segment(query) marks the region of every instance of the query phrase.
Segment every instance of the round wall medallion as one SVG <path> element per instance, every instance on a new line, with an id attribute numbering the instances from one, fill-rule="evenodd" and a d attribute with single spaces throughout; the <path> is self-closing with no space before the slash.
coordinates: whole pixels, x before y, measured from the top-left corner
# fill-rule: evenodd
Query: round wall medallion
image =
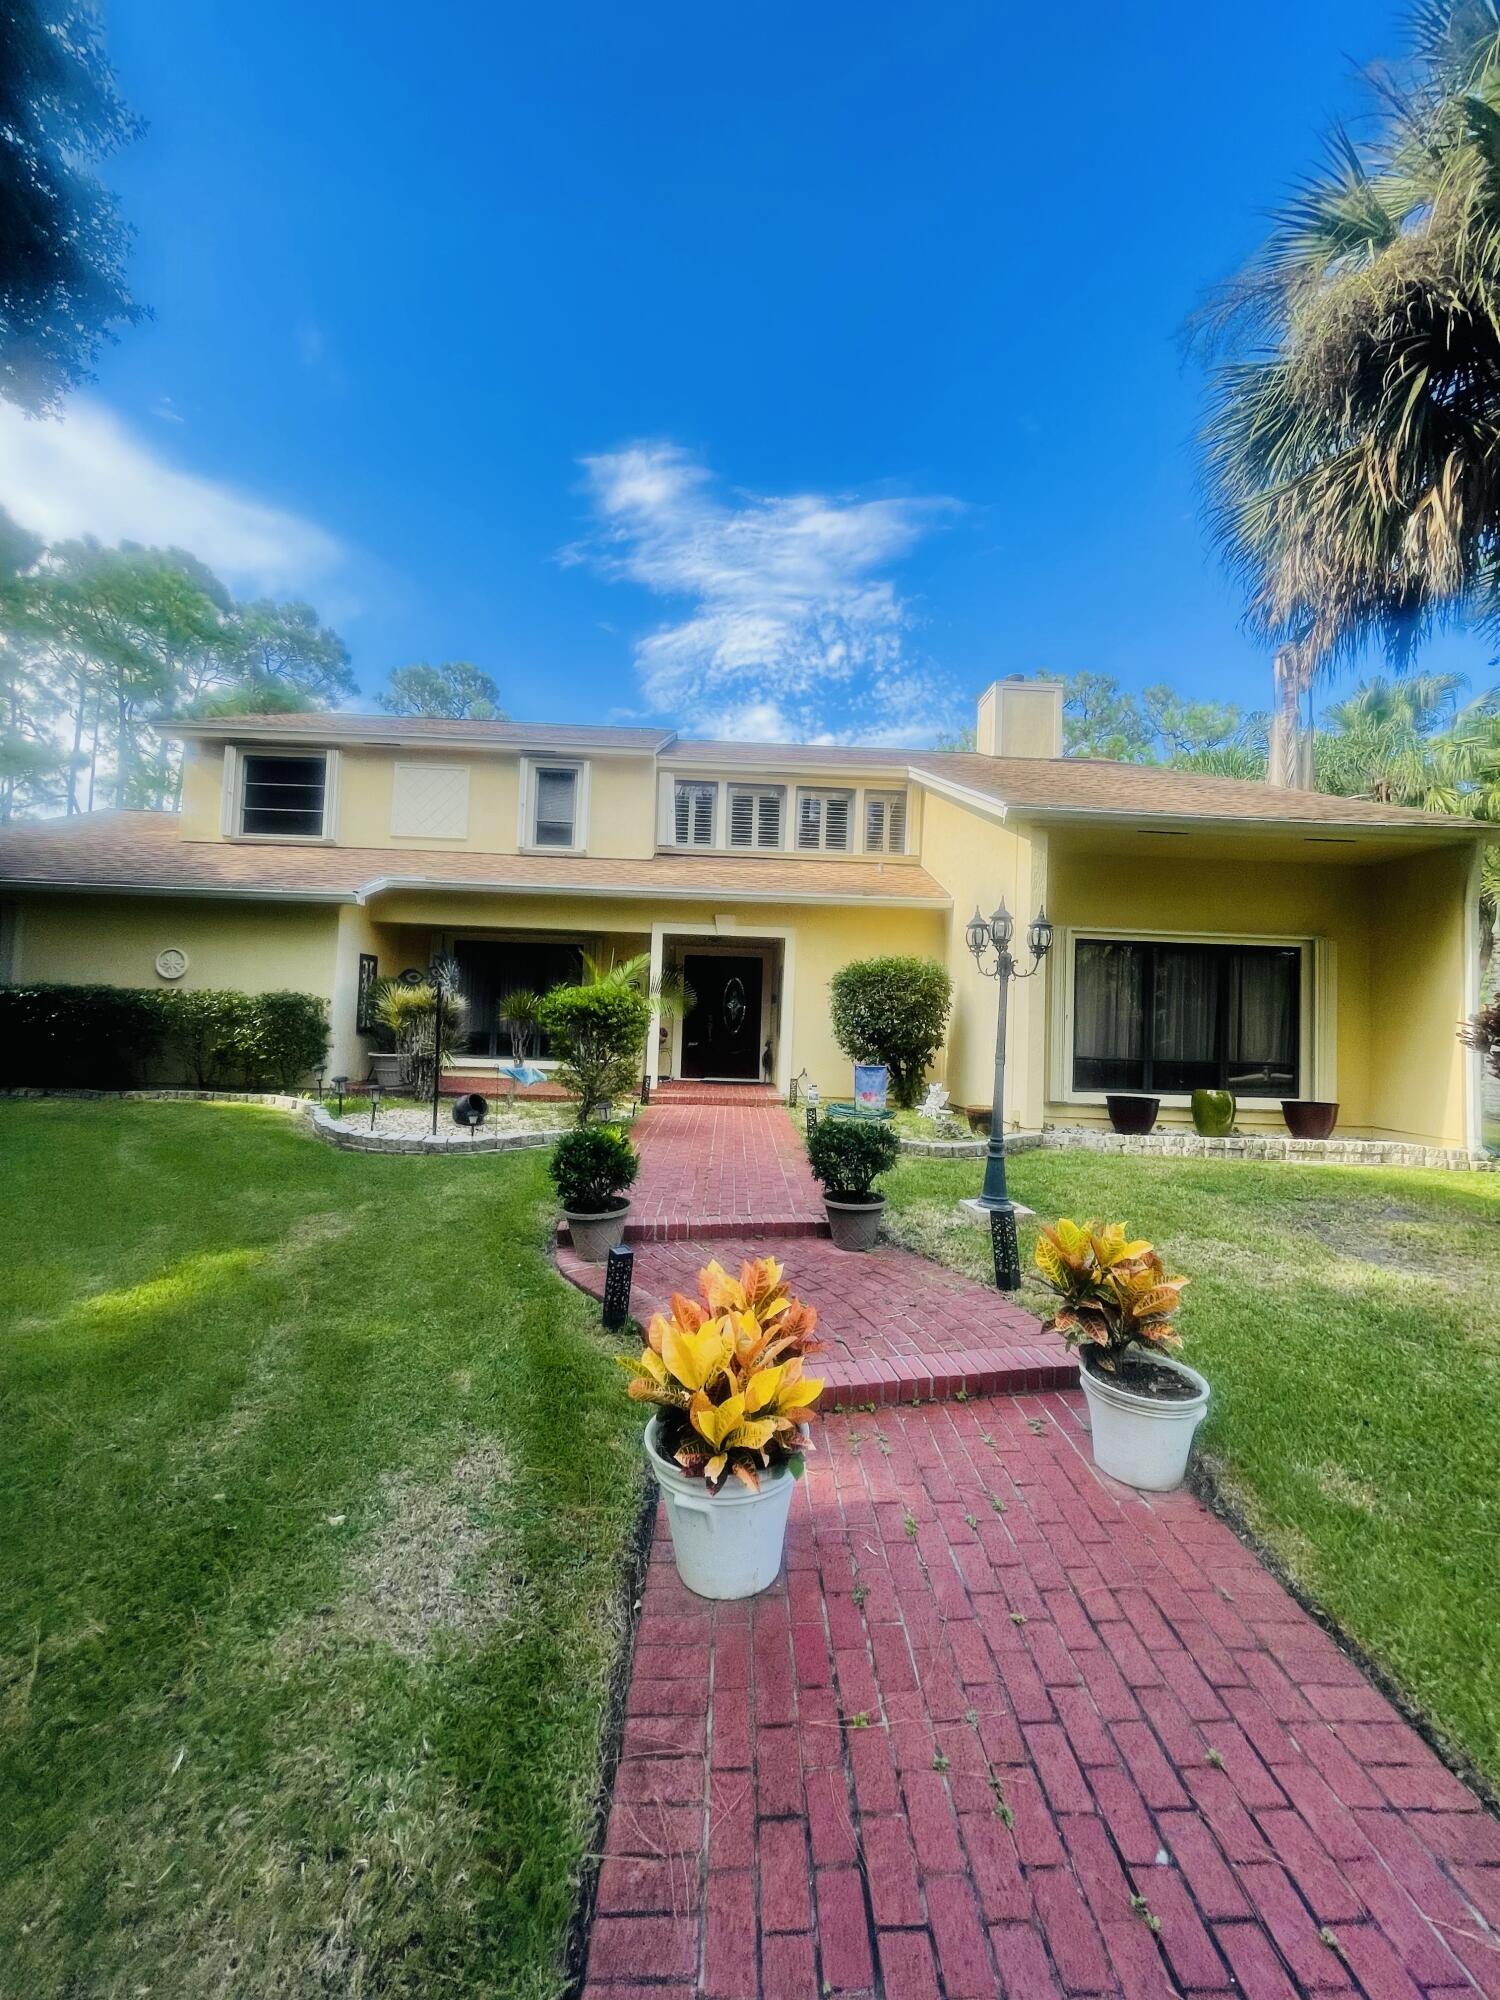
<path id="1" fill-rule="evenodd" d="M 159 976 L 166 980 L 176 980 L 182 977 L 188 966 L 187 954 L 179 948 L 171 947 L 162 950 L 156 957 L 155 968 Z"/>

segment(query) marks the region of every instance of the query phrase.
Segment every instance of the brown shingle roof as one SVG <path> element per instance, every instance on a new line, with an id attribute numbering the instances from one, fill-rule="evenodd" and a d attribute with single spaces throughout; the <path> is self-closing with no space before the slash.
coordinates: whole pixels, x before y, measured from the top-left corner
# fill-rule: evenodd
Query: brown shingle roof
<path id="1" fill-rule="evenodd" d="M 182 840 L 177 815 L 165 813 L 101 813 L 0 829 L 0 882 L 249 896 L 299 896 L 312 899 L 357 900 L 388 887 L 427 884 L 525 894 L 548 891 L 589 895 L 781 901 L 818 900 L 905 902 L 946 908 L 949 896 L 927 873 L 912 864 L 883 865 L 875 860 L 823 861 L 792 857 L 655 855 L 636 859 L 476 853 L 458 850 L 402 850 Z"/>
<path id="2" fill-rule="evenodd" d="M 641 729 L 582 724 L 540 724 L 328 712 L 265 714 L 239 717 L 163 719 L 154 725 L 160 733 L 247 742 L 261 738 L 338 744 L 440 741 L 467 742 L 526 750 L 611 749 L 650 753 L 673 741 L 673 732 L 661 728 Z"/>
<path id="3" fill-rule="evenodd" d="M 908 752 L 918 778 L 927 773 L 1025 812 L 1085 812 L 1117 817 L 1188 818 L 1233 822 L 1357 825 L 1381 827 L 1424 827 L 1436 833 L 1483 829 L 1484 823 L 1361 799 L 1273 787 L 1257 781 L 1212 776 L 1170 767 L 1085 759 L 990 758 L 971 753 Z"/>

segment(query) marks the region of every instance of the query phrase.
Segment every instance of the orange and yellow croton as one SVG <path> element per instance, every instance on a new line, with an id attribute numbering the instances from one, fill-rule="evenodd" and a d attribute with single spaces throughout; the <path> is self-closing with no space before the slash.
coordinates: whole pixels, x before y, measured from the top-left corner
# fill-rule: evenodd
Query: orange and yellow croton
<path id="1" fill-rule="evenodd" d="M 631 1370 L 630 1396 L 659 1405 L 658 1449 L 716 1490 L 729 1471 L 754 1490 L 758 1485 L 758 1469 L 789 1462 L 797 1472 L 804 1424 L 813 1416 L 823 1381 L 802 1375 L 804 1356 L 818 1349 L 815 1310 L 790 1296 L 781 1265 L 770 1257 L 744 1262 L 736 1279 L 715 1260 L 698 1273 L 701 1302 L 674 1293 L 669 1316 L 657 1313 L 648 1325 L 647 1344 L 638 1357 L 620 1357 L 621 1365 Z"/>
<path id="2" fill-rule="evenodd" d="M 1054 1228 L 1041 1227 L 1034 1258 L 1043 1281 L 1062 1301 L 1047 1324 L 1070 1345 L 1089 1346 L 1094 1364 L 1112 1373 L 1121 1355 L 1132 1346 L 1167 1352 L 1182 1345 L 1174 1323 L 1186 1277 L 1169 1274 L 1150 1241 L 1130 1238 L 1124 1223 L 1078 1223 L 1063 1217 Z"/>

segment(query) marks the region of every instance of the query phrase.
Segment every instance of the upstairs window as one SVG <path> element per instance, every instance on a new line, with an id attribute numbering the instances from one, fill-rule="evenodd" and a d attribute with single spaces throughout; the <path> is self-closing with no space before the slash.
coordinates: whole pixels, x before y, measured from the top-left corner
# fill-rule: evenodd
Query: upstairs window
<path id="1" fill-rule="evenodd" d="M 906 849 L 906 825 L 907 799 L 904 791 L 884 792 L 870 791 L 865 793 L 865 850 L 872 853 L 903 854 Z"/>
<path id="2" fill-rule="evenodd" d="M 533 771 L 534 805 L 532 834 L 535 846 L 571 849 L 577 845 L 579 769 L 575 766 L 536 766 Z"/>
<path id="3" fill-rule="evenodd" d="M 250 753 L 243 756 L 239 833 L 246 835 L 279 839 L 320 839 L 324 836 L 327 789 L 327 758 L 325 752 L 311 755 L 267 755 Z"/>
<path id="4" fill-rule="evenodd" d="M 1226 1088 L 1251 1097 L 1282 1097 L 1300 1094 L 1301 948 L 1080 938 L 1076 946 L 1072 1075 L 1074 1090 L 1185 1094 L 1196 1088 Z"/>
<path id="5" fill-rule="evenodd" d="M 732 786 L 729 795 L 729 845 L 734 848 L 779 849 L 783 843 L 782 829 L 784 794 L 779 787 Z"/>
<path id="6" fill-rule="evenodd" d="M 717 796 L 717 784 L 678 780 L 674 789 L 674 840 L 676 844 L 711 847 L 714 843 Z"/>
<path id="7" fill-rule="evenodd" d="M 804 790 L 798 793 L 797 818 L 797 846 L 799 850 L 812 851 L 847 852 L 851 844 L 851 822 L 852 794 L 845 791 Z"/>

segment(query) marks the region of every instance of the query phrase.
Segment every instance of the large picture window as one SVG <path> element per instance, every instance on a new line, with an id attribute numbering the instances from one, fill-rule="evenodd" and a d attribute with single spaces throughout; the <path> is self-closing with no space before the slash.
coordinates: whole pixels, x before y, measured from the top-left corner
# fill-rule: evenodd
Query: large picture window
<path id="1" fill-rule="evenodd" d="M 467 1003 L 465 1055 L 509 1061 L 512 1051 L 509 1019 L 503 1008 L 507 996 L 522 989 L 541 995 L 558 985 L 578 983 L 582 973 L 582 947 L 559 940 L 458 939 L 452 951 L 460 969 L 462 992 Z M 550 1053 L 544 1038 L 535 1053 L 545 1056 Z"/>
<path id="2" fill-rule="evenodd" d="M 1072 1086 L 1078 1092 L 1138 1091 L 1155 1094 L 1184 1094 L 1196 1088 L 1226 1088 L 1247 1096 L 1300 1096 L 1302 948 L 1081 937 L 1075 949 Z"/>
<path id="3" fill-rule="evenodd" d="M 276 838 L 316 839 L 323 837 L 327 782 L 327 760 L 325 755 L 283 756 L 244 754 L 239 832 L 246 835 Z"/>

